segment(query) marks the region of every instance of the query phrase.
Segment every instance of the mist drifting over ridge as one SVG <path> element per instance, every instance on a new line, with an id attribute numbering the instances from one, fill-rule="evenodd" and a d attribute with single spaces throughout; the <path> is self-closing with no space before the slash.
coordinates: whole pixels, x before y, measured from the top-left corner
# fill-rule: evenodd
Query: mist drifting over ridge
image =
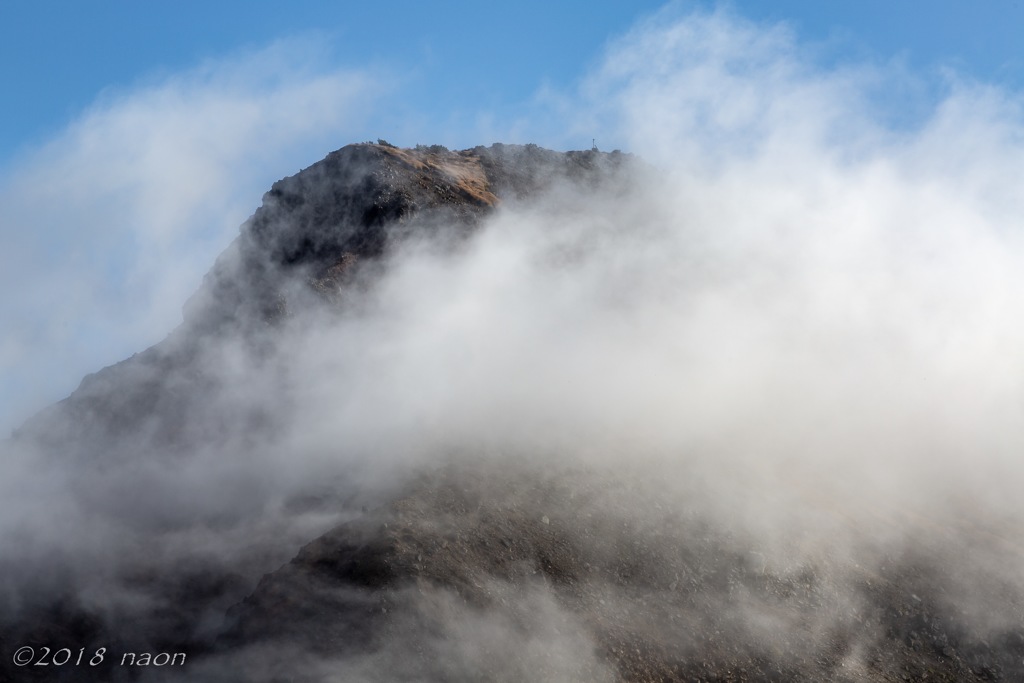
<path id="1" fill-rule="evenodd" d="M 132 418 L 122 423 L 60 418 L 44 424 L 52 443 L 8 442 L 4 481 L 5 645 L 45 621 L 34 615 L 53 599 L 89 615 L 77 632 L 58 617 L 48 639 L 119 643 L 118 623 L 131 623 L 139 649 L 181 644 L 196 655 L 181 680 L 695 680 L 1014 680 L 1021 672 L 1020 360 L 1020 200 L 1014 184 L 1021 158 L 1019 100 L 990 87 L 954 83 L 930 116 L 909 131 L 889 130 L 872 109 L 872 92 L 887 75 L 867 68 L 823 72 L 808 67 L 788 34 L 715 14 L 641 27 L 613 47 L 580 96 L 601 105 L 579 123 L 610 126 L 650 163 L 585 161 L 582 174 L 557 153 L 509 147 L 504 163 L 458 162 L 449 154 L 416 153 L 366 145 L 282 183 L 251 222 L 190 304 L 183 327 L 109 387 L 100 374 L 82 386 Z M 398 182 L 386 171 L 410 167 L 443 189 Z M 382 210 L 346 241 L 368 206 Z M 338 221 L 317 224 L 321 212 L 337 210 Z"/>

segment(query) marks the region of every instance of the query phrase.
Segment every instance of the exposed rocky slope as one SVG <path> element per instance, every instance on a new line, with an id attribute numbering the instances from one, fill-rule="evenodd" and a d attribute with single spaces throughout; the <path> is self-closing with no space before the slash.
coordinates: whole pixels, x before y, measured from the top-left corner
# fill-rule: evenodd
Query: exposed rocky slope
<path id="1" fill-rule="evenodd" d="M 471 454 L 436 463 L 370 495 L 333 478 L 314 489 L 289 489 L 280 504 L 288 514 L 319 514 L 333 522 L 304 538 L 290 533 L 235 543 L 238 553 L 173 553 L 181 530 L 201 526 L 216 545 L 247 515 L 244 506 L 188 510 L 161 503 L 144 485 L 117 515 L 139 515 L 153 544 L 132 558 L 89 559 L 89 571 L 110 576 L 106 584 L 131 595 L 98 598 L 95 586 L 76 572 L 76 557 L 47 555 L 47 573 L 9 559 L 8 597 L 0 628 L 0 680 L 430 681 L 941 681 L 1024 680 L 1024 626 L 978 631 L 959 609 L 953 578 L 942 570 L 943 549 L 961 543 L 972 531 L 947 527 L 923 533 L 914 546 L 887 547 L 856 566 L 825 556 L 787 568 L 767 560 L 765 542 L 676 497 L 679 491 L 612 469 L 538 460 L 477 460 Z M 251 447 L 273 436 L 287 416 L 260 399 L 241 400 L 224 375 L 207 371 L 225 362 L 224 343 L 243 348 L 245 383 L 258 373 L 260 390 L 286 397 L 297 389 L 277 360 L 290 337 L 319 316 L 357 312 L 398 245 L 417 242 L 456 252 L 500 206 L 537 202 L 555 186 L 602 194 L 625 192 L 646 170 L 626 155 L 585 152 L 557 153 L 531 146 L 495 146 L 455 152 L 364 144 L 347 146 L 293 177 L 278 181 L 186 306 L 183 325 L 159 345 L 87 378 L 69 398 L 29 422 L 16 436 L 13 446 L 36 449 L 52 468 L 83 458 L 99 469 L 133 466 L 150 457 L 186 461 L 190 451 Z M 12 667 L 12 652 L 23 646 L 189 653 L 181 670 L 115 666 L 114 657 L 102 667 Z M 1004 602 L 1010 612 L 1021 612 L 1021 594 L 1005 585 Z M 75 488 L 86 509 L 105 493 Z"/>
<path id="2" fill-rule="evenodd" d="M 388 658 L 385 680 L 868 681 L 937 681 L 1015 680 L 1024 665 L 1024 634 L 1019 628 L 1003 632 L 993 641 L 978 638 L 945 599 L 950 586 L 929 555 L 890 556 L 881 571 L 821 565 L 781 573 L 767 570 L 756 539 L 745 539 L 707 519 L 676 512 L 675 500 L 650 498 L 638 503 L 629 486 L 576 471 L 571 478 L 497 469 L 437 473 L 422 478 L 393 503 L 357 521 L 338 527 L 304 547 L 288 565 L 264 577 L 253 593 L 231 610 L 222 648 L 253 642 L 284 651 L 305 651 L 309 660 L 342 661 L 380 649 Z M 286 661 L 267 678 L 317 680 L 322 671 L 305 672 Z M 454 638 L 479 651 L 454 662 L 448 648 Z M 487 624 L 494 633 L 473 633 Z"/>

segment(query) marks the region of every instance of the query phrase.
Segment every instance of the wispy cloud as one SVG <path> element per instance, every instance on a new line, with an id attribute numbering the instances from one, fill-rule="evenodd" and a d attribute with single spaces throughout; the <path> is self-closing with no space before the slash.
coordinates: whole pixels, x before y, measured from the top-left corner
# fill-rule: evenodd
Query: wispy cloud
<path id="1" fill-rule="evenodd" d="M 324 152 L 350 141 L 351 131 L 369 112 L 383 88 L 373 72 L 332 66 L 315 41 L 286 40 L 262 49 L 207 62 L 190 71 L 156 77 L 132 87 L 110 89 L 47 144 L 22 156 L 0 181 L 0 198 L 4 205 L 4 247 L 0 262 L 0 317 L 4 318 L 0 364 L 0 428 L 8 429 L 34 410 L 68 392 L 83 374 L 122 358 L 157 341 L 180 321 L 180 307 L 272 181 L 320 158 Z"/>

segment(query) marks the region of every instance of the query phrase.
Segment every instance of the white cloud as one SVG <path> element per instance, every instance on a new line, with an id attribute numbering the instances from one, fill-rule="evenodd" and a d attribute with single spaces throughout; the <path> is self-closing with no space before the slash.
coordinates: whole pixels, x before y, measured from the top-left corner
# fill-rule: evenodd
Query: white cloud
<path id="1" fill-rule="evenodd" d="M 311 41 L 290 40 L 125 89 L 111 89 L 49 142 L 23 157 L 0 181 L 0 200 L 4 205 L 4 249 L 0 261 L 0 317 L 4 318 L 0 381 L 0 430 L 12 427 L 30 412 L 70 391 L 81 376 L 156 342 L 180 321 L 180 308 L 243 220 L 258 206 L 260 196 L 279 176 L 293 173 L 350 140 L 352 128 L 367 115 L 383 90 L 371 73 L 332 67 Z"/>

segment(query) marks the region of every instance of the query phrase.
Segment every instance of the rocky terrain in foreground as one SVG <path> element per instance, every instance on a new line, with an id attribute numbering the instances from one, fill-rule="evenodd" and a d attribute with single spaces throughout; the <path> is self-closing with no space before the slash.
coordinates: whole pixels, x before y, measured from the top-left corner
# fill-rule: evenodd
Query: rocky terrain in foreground
<path id="1" fill-rule="evenodd" d="M 628 155 L 593 151 L 558 153 L 533 146 L 496 145 L 459 151 L 365 143 L 345 147 L 273 187 L 184 309 L 184 323 L 160 344 L 86 378 L 75 393 L 31 420 L 4 446 L 53 471 L 89 471 L 65 490 L 75 513 L 59 519 L 75 542 L 27 545 L 0 558 L 0 681 L 946 681 L 1024 681 L 1024 600 L 1019 586 L 963 571 L 965 553 L 1000 566 L 1020 560 L 1016 542 L 968 517 L 955 521 L 911 521 L 905 534 L 876 542 L 865 529 L 844 552 L 818 551 L 787 561 L 769 539 L 723 517 L 708 503 L 696 476 L 683 489 L 640 467 L 515 451 L 480 456 L 483 445 L 466 442 L 439 455 L 376 470 L 363 459 L 332 469 L 330 455 L 367 446 L 313 438 L 331 406 L 303 399 L 305 386 L 292 363 L 321 326 L 352 330 L 383 295 L 379 282 L 408 249 L 454 255 L 472 249 L 477 233 L 509 211 L 546 211 L 552 198 L 623 197 L 654 181 L 655 172 Z M 13 666 L 14 651 L 23 646 L 108 653 L 100 666 Z M 183 663 L 158 667 L 123 662 L 123 653 L 185 653 Z M 973 600 L 994 601 L 1002 617 L 981 628 L 968 608 Z M 316 346 L 361 353 L 358 334 Z M 263 479 L 251 473 L 272 457 L 284 464 Z M 840 519 L 844 511 L 816 502 L 812 515 Z M 325 453 L 307 473 L 303 448 Z M 332 386 L 350 381 L 315 365 Z M 181 477 L 181 487 L 164 488 L 165 471 Z"/>

